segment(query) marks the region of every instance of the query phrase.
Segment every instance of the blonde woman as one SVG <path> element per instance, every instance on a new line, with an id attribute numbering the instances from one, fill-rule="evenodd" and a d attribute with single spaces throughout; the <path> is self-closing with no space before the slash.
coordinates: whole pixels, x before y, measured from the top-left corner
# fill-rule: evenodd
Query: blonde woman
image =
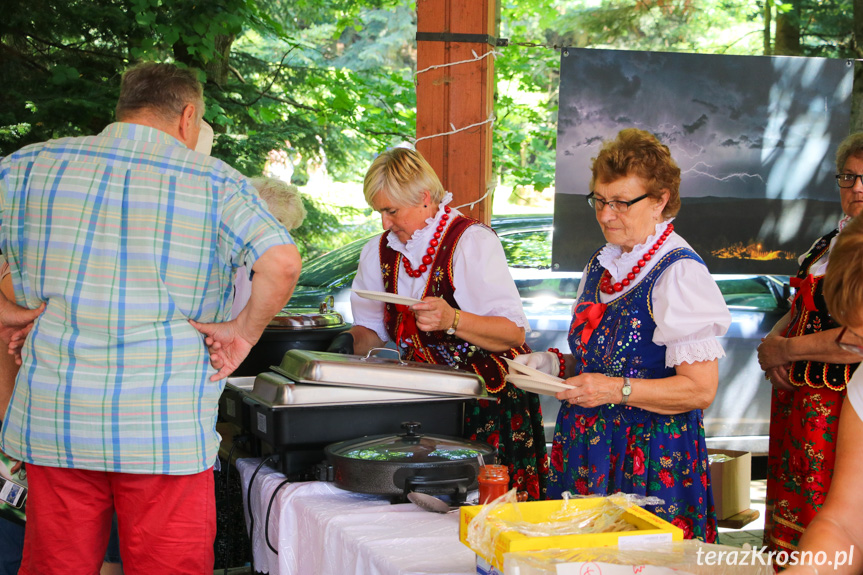
<path id="1" fill-rule="evenodd" d="M 404 306 L 350 296 L 355 326 L 335 339 L 330 349 L 350 353 L 362 353 L 393 340 L 407 360 L 447 365 L 479 373 L 498 402 L 479 400 L 465 411 L 465 436 L 487 442 L 498 450 L 498 460 L 509 467 L 511 486 L 527 492 L 530 499 L 543 499 L 548 468 L 539 397 L 523 391 L 504 381 L 507 370 L 504 360 L 530 351 L 524 342 L 528 325 L 517 289 L 509 272 L 502 245 L 492 230 L 449 206 L 453 196 L 445 191 L 434 171 L 417 151 L 396 147 L 377 156 L 365 176 L 364 191 L 368 204 L 380 214 L 384 233 L 370 241 L 363 249 L 353 288 L 403 295 L 422 300 L 418 305 Z"/>

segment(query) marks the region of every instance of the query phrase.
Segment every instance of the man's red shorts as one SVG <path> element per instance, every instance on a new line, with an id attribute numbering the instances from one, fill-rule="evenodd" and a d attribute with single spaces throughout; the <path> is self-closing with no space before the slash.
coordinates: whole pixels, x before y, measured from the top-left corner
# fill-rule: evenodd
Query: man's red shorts
<path id="1" fill-rule="evenodd" d="M 109 538 L 113 510 L 118 514 L 120 549 L 125 575 L 146 574 L 212 574 L 214 567 L 213 547 L 216 531 L 214 478 L 212 469 L 193 475 L 179 476 L 130 474 L 56 468 L 28 465 L 27 521 L 23 561 L 19 573 L 27 575 L 59 574 L 66 575 L 92 575 L 99 572 Z"/>

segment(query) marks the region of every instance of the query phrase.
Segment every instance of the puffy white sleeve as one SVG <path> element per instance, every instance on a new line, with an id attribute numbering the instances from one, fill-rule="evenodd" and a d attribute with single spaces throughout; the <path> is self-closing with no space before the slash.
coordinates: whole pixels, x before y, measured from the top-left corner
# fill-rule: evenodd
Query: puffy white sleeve
<path id="1" fill-rule="evenodd" d="M 380 256 L 379 252 L 380 234 L 371 239 L 364 247 L 361 253 L 357 273 L 352 284 L 353 289 L 367 290 L 381 292 L 385 291 L 380 266 Z M 350 299 L 354 325 L 365 327 L 375 332 L 384 343 L 390 339 L 384 324 L 385 303 L 360 297 L 355 293 L 350 293 Z"/>
<path id="2" fill-rule="evenodd" d="M 473 314 L 489 317 L 505 317 L 526 330 L 530 329 L 516 285 L 510 273 L 502 245 L 496 234 L 484 226 L 473 225 L 466 230 L 458 242 L 453 258 L 453 280 L 455 288 L 454 296 L 460 308 Z"/>
<path id="3" fill-rule="evenodd" d="M 661 275 L 654 286 L 652 294 L 653 313 L 657 326 L 654 332 L 653 343 L 666 346 L 666 367 L 672 367 L 684 363 L 692 363 L 717 359 L 726 355 L 717 338 L 725 334 L 731 324 L 731 317 L 720 290 L 704 265 L 696 261 L 685 259 L 674 263 Z"/>

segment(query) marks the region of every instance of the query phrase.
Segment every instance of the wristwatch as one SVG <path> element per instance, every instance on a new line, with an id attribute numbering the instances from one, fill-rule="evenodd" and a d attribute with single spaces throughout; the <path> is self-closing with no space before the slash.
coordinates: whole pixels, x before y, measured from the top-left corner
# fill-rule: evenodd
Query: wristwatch
<path id="1" fill-rule="evenodd" d="M 454 335 L 457 329 L 460 317 L 460 310 L 455 308 L 455 313 L 453 322 L 450 328 L 446 330 L 446 334 L 450 335 Z"/>
<path id="2" fill-rule="evenodd" d="M 627 403 L 632 390 L 631 385 L 630 379 L 624 375 L 623 380 L 622 395 L 622 399 L 620 403 L 621 405 L 625 405 Z"/>

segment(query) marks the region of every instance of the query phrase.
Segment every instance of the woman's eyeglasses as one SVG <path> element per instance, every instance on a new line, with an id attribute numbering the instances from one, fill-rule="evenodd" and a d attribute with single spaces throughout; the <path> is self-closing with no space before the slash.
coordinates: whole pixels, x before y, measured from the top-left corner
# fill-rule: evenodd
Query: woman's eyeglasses
<path id="1" fill-rule="evenodd" d="M 855 185 L 857 178 L 861 178 L 861 184 L 863 184 L 863 174 L 839 174 L 835 176 L 839 187 L 842 188 L 851 188 Z"/>
<path id="2" fill-rule="evenodd" d="M 835 341 L 838 346 L 845 351 L 859 355 L 863 355 L 863 345 L 855 344 L 841 341 L 843 337 L 848 329 L 847 327 L 843 327 Z M 855 335 L 854 332 L 850 332 Z"/>
<path id="3" fill-rule="evenodd" d="M 646 194 L 629 201 L 613 200 L 607 201 L 597 197 L 591 192 L 586 198 L 589 205 L 599 213 L 607 205 L 613 212 L 620 213 L 626 213 L 632 205 L 650 196 Z"/>

